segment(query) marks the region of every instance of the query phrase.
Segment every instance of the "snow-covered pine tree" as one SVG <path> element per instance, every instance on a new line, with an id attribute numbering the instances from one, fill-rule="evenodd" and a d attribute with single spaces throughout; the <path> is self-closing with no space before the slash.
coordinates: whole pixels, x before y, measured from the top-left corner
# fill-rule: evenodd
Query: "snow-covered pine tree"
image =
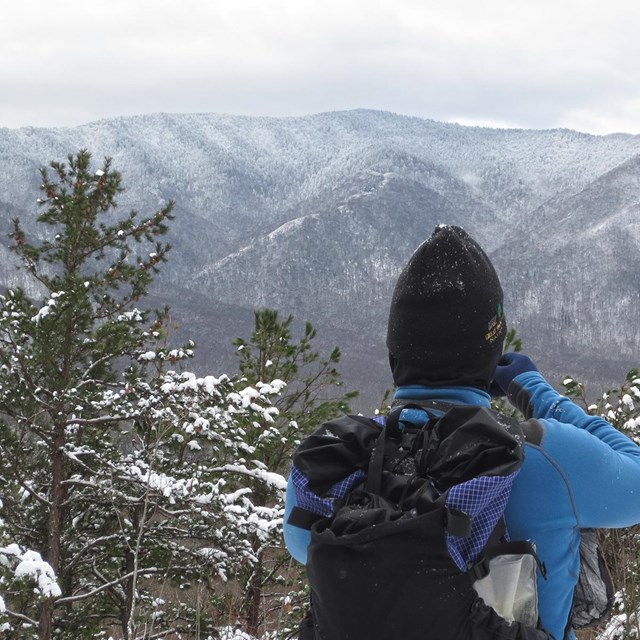
<path id="1" fill-rule="evenodd" d="M 171 203 L 141 221 L 135 212 L 118 217 L 114 210 L 122 179 L 107 159 L 98 171 L 91 170 L 90 153 L 82 151 L 42 172 L 41 224 L 46 226 L 45 240 L 29 243 L 19 221 L 15 221 L 13 248 L 41 292 L 42 303 L 28 297 L 22 289 L 9 290 L 0 300 L 0 593 L 0 623 L 5 637 L 25 639 L 160 638 L 178 631 L 194 637 L 214 629 L 211 608 L 203 605 L 211 576 L 225 577 L 241 558 L 254 558 L 251 540 L 256 530 L 268 531 L 282 514 L 277 508 L 254 507 L 247 489 L 225 486 L 236 454 L 240 449 L 239 422 L 271 422 L 279 413 L 268 398 L 277 395 L 284 384 L 234 385 L 226 376 L 201 378 L 176 369 L 190 354 L 192 345 L 171 349 L 166 346 L 166 311 L 148 312 L 137 307 L 170 247 L 161 241 L 171 217 Z M 257 481 L 282 492 L 285 479 L 274 473 L 261 473 Z"/>
<path id="2" fill-rule="evenodd" d="M 273 402 L 279 414 L 267 420 L 243 420 L 243 453 L 251 467 L 256 467 L 266 473 L 288 474 L 294 450 L 302 439 L 326 420 L 349 412 L 349 402 L 358 395 L 355 391 L 345 392 L 337 366 L 340 360 L 340 351 L 336 346 L 326 357 L 314 349 L 313 341 L 318 333 L 309 321 L 305 323 L 302 335 L 297 341 L 292 334 L 293 315 L 280 320 L 275 309 L 256 310 L 254 331 L 248 340 L 238 338 L 233 342 L 237 347 L 240 374 L 245 383 L 260 388 L 264 380 L 279 379 L 285 381 L 287 386 Z M 282 610 L 283 599 L 295 606 L 295 592 L 300 590 L 298 568 L 292 566 L 290 557 L 283 546 L 281 531 L 279 526 L 268 532 L 257 530 L 250 538 L 253 556 L 241 566 L 237 576 L 241 590 L 240 612 L 247 632 L 255 636 L 261 631 L 273 631 L 274 621 L 282 621 L 282 616 L 273 614 Z M 268 509 L 278 504 L 282 508 L 281 496 L 273 487 L 259 481 L 259 477 L 249 481 L 253 505 Z"/>

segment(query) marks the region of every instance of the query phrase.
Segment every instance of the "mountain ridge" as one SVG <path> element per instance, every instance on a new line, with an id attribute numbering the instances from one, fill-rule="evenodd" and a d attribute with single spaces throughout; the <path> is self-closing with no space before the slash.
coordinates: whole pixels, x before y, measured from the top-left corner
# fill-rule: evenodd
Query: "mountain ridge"
<path id="1" fill-rule="evenodd" d="M 249 335 L 253 306 L 272 306 L 322 327 L 327 346 L 343 337 L 344 362 L 354 386 L 373 385 L 372 398 L 389 382 L 384 345 L 386 309 L 395 278 L 413 250 L 440 223 L 460 224 L 476 237 L 492 257 L 504 285 L 508 318 L 524 337 L 526 346 L 552 375 L 566 375 L 573 359 L 582 363 L 574 373 L 598 382 L 621 377 L 624 368 L 639 363 L 640 297 L 637 274 L 640 239 L 640 136 L 621 134 L 597 136 L 564 129 L 536 130 L 472 127 L 371 110 L 355 110 L 282 118 L 203 114 L 153 114 L 102 120 L 77 127 L 0 129 L 0 229 L 8 229 L 10 219 L 19 213 L 25 227 L 34 229 L 40 167 L 87 147 L 97 162 L 110 155 L 127 189 L 120 199 L 120 210 L 137 209 L 143 216 L 169 199 L 176 200 L 176 217 L 168 239 L 175 246 L 153 292 L 171 302 L 185 327 L 197 316 L 205 367 L 227 362 L 229 344 L 219 344 L 221 335 Z M 0 284 L 14 286 L 26 283 L 13 267 L 6 247 L 0 247 Z M 596 369 L 604 360 L 610 372 L 602 376 Z M 369 371 L 381 369 L 373 383 Z M 207 318 L 216 329 L 206 330 Z"/>

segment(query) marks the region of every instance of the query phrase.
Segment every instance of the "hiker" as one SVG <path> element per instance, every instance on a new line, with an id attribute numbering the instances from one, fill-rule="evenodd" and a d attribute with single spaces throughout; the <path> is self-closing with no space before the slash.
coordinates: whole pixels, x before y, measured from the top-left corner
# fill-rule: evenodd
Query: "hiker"
<path id="1" fill-rule="evenodd" d="M 391 303 L 387 336 L 389 359 L 396 390 L 393 402 L 401 407 L 398 422 L 408 424 L 426 421 L 421 407 L 442 403 L 459 407 L 489 407 L 492 395 L 504 395 L 528 419 L 521 425 L 526 437 L 523 462 L 514 476 L 503 516 L 510 539 L 532 542 L 537 556 L 537 588 L 539 620 L 547 635 L 496 635 L 492 637 L 575 639 L 571 626 L 574 595 L 580 571 L 581 534 L 585 529 L 626 527 L 640 522 L 640 448 L 601 417 L 591 416 L 551 387 L 528 356 L 518 353 L 502 354 L 506 328 L 501 284 L 490 261 L 478 244 L 460 227 L 440 225 L 415 252 L 397 281 Z M 288 549 L 294 558 L 306 565 L 311 532 L 290 516 L 300 507 L 292 472 L 287 491 L 284 533 Z M 343 496 L 363 482 L 364 472 L 358 469 L 340 494 L 334 491 L 318 497 L 319 501 Z M 358 639 L 354 636 L 321 636 L 329 640 Z M 431 629 L 424 629 L 422 638 L 436 637 Z M 372 615 L 385 604 L 370 604 Z M 358 597 L 354 592 L 341 594 L 342 598 Z M 386 592 L 382 584 L 382 603 Z"/>

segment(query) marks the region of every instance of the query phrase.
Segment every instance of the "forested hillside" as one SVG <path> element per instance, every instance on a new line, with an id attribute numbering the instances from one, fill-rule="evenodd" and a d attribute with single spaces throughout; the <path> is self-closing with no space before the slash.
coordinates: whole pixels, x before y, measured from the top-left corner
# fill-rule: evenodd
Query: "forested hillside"
<path id="1" fill-rule="evenodd" d="M 201 365 L 232 365 L 229 340 L 251 327 L 253 307 L 266 306 L 315 322 L 325 345 L 342 345 L 347 383 L 361 389 L 365 398 L 374 399 L 389 384 L 384 343 L 387 304 L 394 279 L 413 249 L 440 222 L 461 224 L 488 249 L 505 285 L 507 318 L 552 378 L 571 373 L 593 382 L 614 381 L 635 362 L 640 336 L 638 268 L 640 240 L 638 214 L 640 183 L 640 135 L 593 136 L 566 130 L 534 131 L 467 127 L 375 111 L 349 111 L 294 118 L 256 118 L 206 114 L 145 116 L 105 120 L 74 128 L 0 130 L 0 229 L 8 231 L 10 219 L 19 214 L 27 228 L 34 225 L 39 166 L 86 146 L 96 157 L 111 156 L 125 175 L 127 191 L 120 206 L 159 205 L 174 199 L 176 218 L 168 239 L 174 247 L 171 261 L 152 290 L 154 300 L 172 305 L 174 321 L 201 345 Z M 6 253 L 1 253 L 0 280 L 8 286 L 21 281 Z"/>

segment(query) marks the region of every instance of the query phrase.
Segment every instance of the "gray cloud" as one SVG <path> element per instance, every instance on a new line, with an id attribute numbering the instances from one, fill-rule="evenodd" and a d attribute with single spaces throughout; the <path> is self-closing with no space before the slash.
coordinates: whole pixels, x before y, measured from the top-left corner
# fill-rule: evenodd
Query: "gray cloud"
<path id="1" fill-rule="evenodd" d="M 451 0 L 446 4 L 429 0 L 217 0 L 211 3 L 200 0 L 112 0 L 108 2 L 28 0 L 4 8 L 0 32 L 0 127 L 73 125 L 99 118 L 152 112 L 220 112 L 282 116 L 359 107 L 385 109 L 407 114 L 466 123 L 541 128 L 566 127 L 598 133 L 617 131 L 640 133 L 640 77 L 637 29 L 640 24 L 640 5 L 630 0 L 610 0 L 607 4 L 592 0 L 486 0 Z"/>

